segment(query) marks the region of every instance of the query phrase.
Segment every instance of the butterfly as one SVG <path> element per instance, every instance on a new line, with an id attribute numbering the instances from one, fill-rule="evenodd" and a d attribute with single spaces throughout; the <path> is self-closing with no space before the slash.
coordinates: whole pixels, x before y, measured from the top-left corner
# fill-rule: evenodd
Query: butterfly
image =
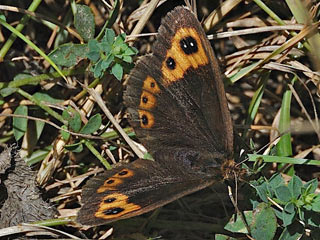
<path id="1" fill-rule="evenodd" d="M 231 117 L 228 109 L 223 82 L 218 63 L 210 44 L 199 22 L 193 13 L 185 7 L 179 6 L 167 14 L 162 21 L 156 41 L 153 46 L 152 54 L 142 57 L 130 73 L 124 98 L 130 117 L 129 121 L 139 139 L 153 157 L 154 161 L 139 159 L 128 164 L 124 164 L 91 179 L 87 183 L 83 189 L 82 198 L 83 205 L 78 213 L 77 220 L 80 224 L 93 226 L 105 224 L 121 219 L 129 218 L 151 211 L 186 195 L 207 187 L 227 177 L 233 171 L 235 164 L 233 160 L 233 130 Z"/>

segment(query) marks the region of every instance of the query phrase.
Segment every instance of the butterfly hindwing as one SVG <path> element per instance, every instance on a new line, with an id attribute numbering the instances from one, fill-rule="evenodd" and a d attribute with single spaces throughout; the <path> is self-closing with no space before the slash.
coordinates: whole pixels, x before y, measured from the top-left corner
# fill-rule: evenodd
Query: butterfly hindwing
<path id="1" fill-rule="evenodd" d="M 198 179 L 191 176 L 186 180 L 177 170 L 164 168 L 159 164 L 153 161 L 140 159 L 131 163 L 122 165 L 89 180 L 82 194 L 83 206 L 79 212 L 77 221 L 85 225 L 92 225 L 90 226 L 105 224 L 117 220 L 139 215 L 161 206 L 185 195 L 194 192 L 212 184 L 213 180 Z M 94 216 L 87 213 L 93 212 Z"/>

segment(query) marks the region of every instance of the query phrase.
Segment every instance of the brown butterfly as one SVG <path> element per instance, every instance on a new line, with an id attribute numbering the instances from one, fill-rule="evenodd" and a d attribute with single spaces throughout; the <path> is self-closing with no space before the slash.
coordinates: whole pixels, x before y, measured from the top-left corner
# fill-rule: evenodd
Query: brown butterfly
<path id="1" fill-rule="evenodd" d="M 78 214 L 77 221 L 85 225 L 100 225 L 142 214 L 164 205 L 186 195 L 204 188 L 226 177 L 232 170 L 235 164 L 231 159 L 233 154 L 233 133 L 232 122 L 228 108 L 222 78 L 217 61 L 210 44 L 199 22 L 193 13 L 184 7 L 177 7 L 162 20 L 157 39 L 154 45 L 152 54 L 142 57 L 130 74 L 124 99 L 131 117 L 130 122 L 138 137 L 156 161 L 140 159 L 128 164 L 124 164 L 89 180 L 83 190 L 82 199 L 83 205 Z"/>

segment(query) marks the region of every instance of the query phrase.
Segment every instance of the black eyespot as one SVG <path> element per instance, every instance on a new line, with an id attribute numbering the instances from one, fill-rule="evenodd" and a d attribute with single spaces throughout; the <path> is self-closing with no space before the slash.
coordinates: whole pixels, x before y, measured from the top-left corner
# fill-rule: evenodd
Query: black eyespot
<path id="1" fill-rule="evenodd" d="M 184 38 L 180 40 L 180 46 L 184 52 L 185 54 L 189 55 L 197 52 L 198 50 L 197 42 L 196 41 L 193 37 L 189 36 L 189 37 Z"/>
<path id="2" fill-rule="evenodd" d="M 105 211 L 104 212 L 105 215 L 114 215 L 119 213 L 125 210 L 124 208 L 116 207 L 115 208 L 111 208 Z"/>
<path id="3" fill-rule="evenodd" d="M 111 184 L 114 183 L 114 180 L 110 179 L 112 180 L 108 180 L 107 183 L 107 184 Z"/>
<path id="4" fill-rule="evenodd" d="M 146 104 L 148 102 L 148 98 L 144 96 L 145 97 L 142 97 L 143 104 L 144 102 Z"/>
<path id="5" fill-rule="evenodd" d="M 170 57 L 166 60 L 166 64 L 169 69 L 174 70 L 176 66 L 175 60 L 171 57 Z"/>
<path id="6" fill-rule="evenodd" d="M 124 170 L 125 171 L 121 171 L 119 174 L 120 176 L 124 176 L 124 175 L 128 174 L 128 171 Z"/>
<path id="7" fill-rule="evenodd" d="M 155 87 L 155 83 L 153 81 L 150 85 L 151 88 L 154 88 Z"/>
<path id="8" fill-rule="evenodd" d="M 143 114 L 141 118 L 142 122 L 144 125 L 148 125 L 148 120 L 147 116 Z"/>
<path id="9" fill-rule="evenodd" d="M 111 203 L 115 201 L 117 199 L 113 197 L 112 198 L 108 198 L 104 200 L 104 203 Z"/>

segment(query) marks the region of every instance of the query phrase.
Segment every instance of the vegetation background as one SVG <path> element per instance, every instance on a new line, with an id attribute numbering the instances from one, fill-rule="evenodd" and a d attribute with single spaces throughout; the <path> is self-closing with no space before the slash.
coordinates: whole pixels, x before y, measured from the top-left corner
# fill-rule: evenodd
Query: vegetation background
<path id="1" fill-rule="evenodd" d="M 318 184 L 320 151 L 319 147 L 320 131 L 318 118 L 319 106 L 319 71 L 320 67 L 319 4 L 316 0 L 288 0 L 284 1 L 262 0 L 191 1 L 219 59 L 225 78 L 226 90 L 235 130 L 236 159 L 243 162 L 252 176 L 243 183 L 231 184 L 236 205 L 242 210 L 245 221 L 239 216 L 235 217 L 235 210 L 229 198 L 226 185 L 222 183 L 183 198 L 149 214 L 94 228 L 84 228 L 73 222 L 81 202 L 81 190 L 87 179 L 116 163 L 132 161 L 142 154 L 140 149 L 133 150 L 128 144 L 133 140 L 138 142 L 128 123 L 126 111 L 122 98 L 126 83 L 126 77 L 138 56 L 149 53 L 162 17 L 176 6 L 185 5 L 185 1 L 121 1 L 117 0 L 103 1 L 58 1 L 49 0 L 17 1 L 1 0 L 0 7 L 0 139 L 2 151 L 0 165 L 0 190 L 1 224 L 0 237 L 34 236 L 38 238 L 57 237 L 132 239 L 227 239 L 227 237 L 261 239 L 319 239 L 320 211 L 320 201 Z M 18 228 L 8 228 L 22 222 L 40 221 L 37 226 L 24 225 Z M 120 128 L 132 139 L 125 141 L 119 134 Z M 27 188 L 33 194 L 23 195 Z M 99 101 L 97 95 L 101 95 L 103 101 Z M 87 88 L 95 89 L 96 95 Z M 21 159 L 16 154 L 18 148 Z"/>

